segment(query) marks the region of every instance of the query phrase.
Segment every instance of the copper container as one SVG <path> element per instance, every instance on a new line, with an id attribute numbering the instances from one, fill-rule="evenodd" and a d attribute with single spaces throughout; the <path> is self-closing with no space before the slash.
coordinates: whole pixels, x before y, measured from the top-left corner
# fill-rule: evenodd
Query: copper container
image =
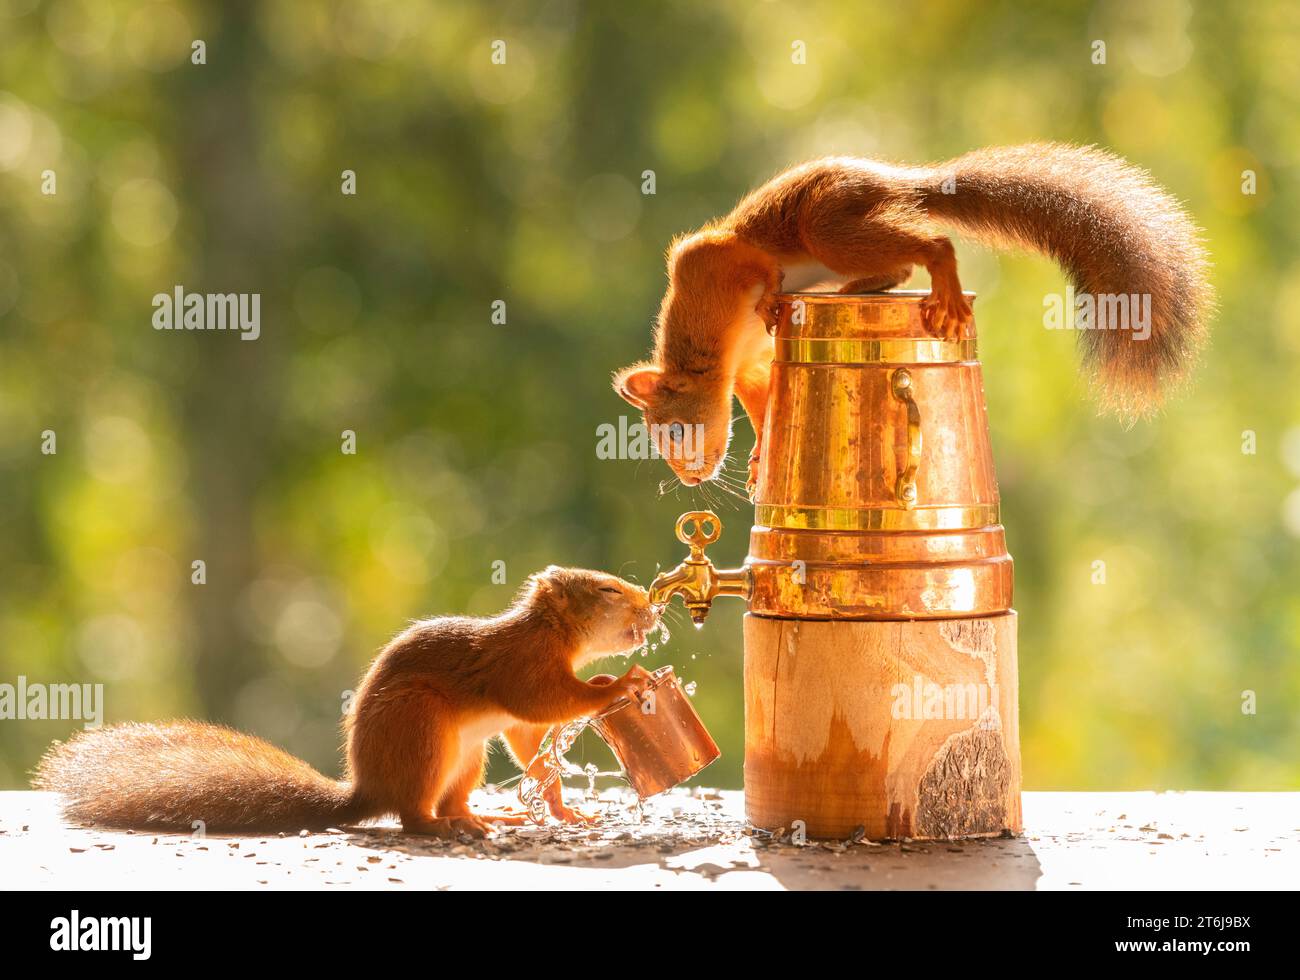
<path id="1" fill-rule="evenodd" d="M 593 720 L 592 726 L 611 749 L 638 796 L 644 799 L 676 786 L 700 772 L 721 755 L 670 665 L 652 672 L 653 681 L 643 702 L 635 703 L 627 698 L 620 699 Z M 590 679 L 592 683 L 609 684 L 617 679 L 610 675 L 598 675 Z"/>
<path id="2" fill-rule="evenodd" d="M 800 827 L 813 837 L 960 837 L 1021 829 L 1015 613 L 1011 612 L 1012 570 L 1002 527 L 973 325 L 952 342 L 933 338 L 921 323 L 921 291 L 859 295 L 795 293 L 778 296 L 778 319 L 748 558 L 740 568 L 717 569 L 705 551 L 723 532 L 718 515 L 703 510 L 682 514 L 674 530 L 690 553 L 678 566 L 657 576 L 649 588 L 650 604 L 661 607 L 680 595 L 694 622 L 702 624 L 717 596 L 743 597 L 749 605 L 745 621 L 746 814 L 756 826 L 773 831 Z M 984 693 L 976 711 L 928 712 L 899 702 L 899 683 Z"/>
<path id="3" fill-rule="evenodd" d="M 928 619 L 991 615 L 1011 608 L 1013 565 L 1005 546 L 973 323 L 955 342 L 935 339 L 922 325 L 919 309 L 926 292 L 904 291 L 850 296 L 834 293 L 792 293 L 779 296 L 775 348 L 748 561 L 752 584 L 748 610 L 760 616 L 809 619 Z"/>

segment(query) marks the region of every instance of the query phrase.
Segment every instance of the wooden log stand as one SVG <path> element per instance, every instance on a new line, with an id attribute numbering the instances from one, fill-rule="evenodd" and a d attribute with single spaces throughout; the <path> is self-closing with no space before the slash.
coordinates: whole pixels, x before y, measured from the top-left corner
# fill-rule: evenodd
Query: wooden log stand
<path id="1" fill-rule="evenodd" d="M 744 668 L 746 749 L 744 766 L 747 816 L 755 826 L 769 830 L 804 828 L 807 836 L 846 839 L 859 832 L 872 839 L 896 838 L 936 839 L 994 835 L 1022 830 L 1015 612 L 981 618 L 901 621 L 815 621 L 746 615 Z"/>

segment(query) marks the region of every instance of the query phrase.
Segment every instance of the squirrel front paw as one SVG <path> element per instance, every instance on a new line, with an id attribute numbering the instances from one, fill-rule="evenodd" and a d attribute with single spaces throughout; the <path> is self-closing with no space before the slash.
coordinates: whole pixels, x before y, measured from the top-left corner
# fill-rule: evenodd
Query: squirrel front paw
<path id="1" fill-rule="evenodd" d="M 746 487 L 749 498 L 753 500 L 756 490 L 758 481 L 760 460 L 760 448 L 757 446 L 751 451 L 748 462 L 748 473 Z"/>
<path id="2" fill-rule="evenodd" d="M 639 704 L 653 684 L 654 680 L 651 674 L 638 664 L 633 664 L 614 686 L 616 693 L 614 700 L 625 695 Z"/>
<path id="3" fill-rule="evenodd" d="M 760 299 L 755 308 L 756 313 L 764 324 L 769 334 L 774 334 L 779 321 L 778 306 L 775 292 L 768 292 Z"/>

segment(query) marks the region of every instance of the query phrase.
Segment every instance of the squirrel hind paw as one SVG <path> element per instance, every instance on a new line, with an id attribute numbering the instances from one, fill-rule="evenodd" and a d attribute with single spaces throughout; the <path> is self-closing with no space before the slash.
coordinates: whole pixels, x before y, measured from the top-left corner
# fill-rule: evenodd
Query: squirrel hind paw
<path id="1" fill-rule="evenodd" d="M 460 816 L 409 819 L 403 818 L 402 823 L 404 833 L 432 836 L 447 840 L 455 840 L 462 834 L 474 839 L 485 839 L 492 830 L 487 823 L 472 815 L 458 815 Z"/>
<path id="2" fill-rule="evenodd" d="M 973 312 L 969 302 L 961 292 L 939 292 L 933 291 L 920 302 L 922 322 L 928 332 L 947 341 L 955 341 L 961 338 L 973 318 Z"/>

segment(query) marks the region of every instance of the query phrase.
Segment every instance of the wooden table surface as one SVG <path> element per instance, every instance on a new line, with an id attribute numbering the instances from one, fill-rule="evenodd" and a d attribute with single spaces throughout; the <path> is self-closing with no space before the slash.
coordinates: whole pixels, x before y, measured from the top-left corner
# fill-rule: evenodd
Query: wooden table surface
<path id="1" fill-rule="evenodd" d="M 33 792 L 0 792 L 0 888 L 7 889 L 474 889 L 1018 889 L 1294 889 L 1300 879 L 1300 793 L 1024 793 L 1026 833 L 1020 838 L 961 842 L 860 844 L 813 842 L 803 846 L 774 842 L 746 828 L 740 792 L 672 791 L 647 803 L 642 823 L 616 790 L 603 793 L 604 821 L 590 828 L 531 827 L 507 830 L 487 842 L 444 842 L 404 835 L 392 824 L 306 835 L 192 836 L 114 832 L 68 826 L 59 818 L 55 796 Z M 514 797 L 479 793 L 477 806 L 509 806 Z"/>

